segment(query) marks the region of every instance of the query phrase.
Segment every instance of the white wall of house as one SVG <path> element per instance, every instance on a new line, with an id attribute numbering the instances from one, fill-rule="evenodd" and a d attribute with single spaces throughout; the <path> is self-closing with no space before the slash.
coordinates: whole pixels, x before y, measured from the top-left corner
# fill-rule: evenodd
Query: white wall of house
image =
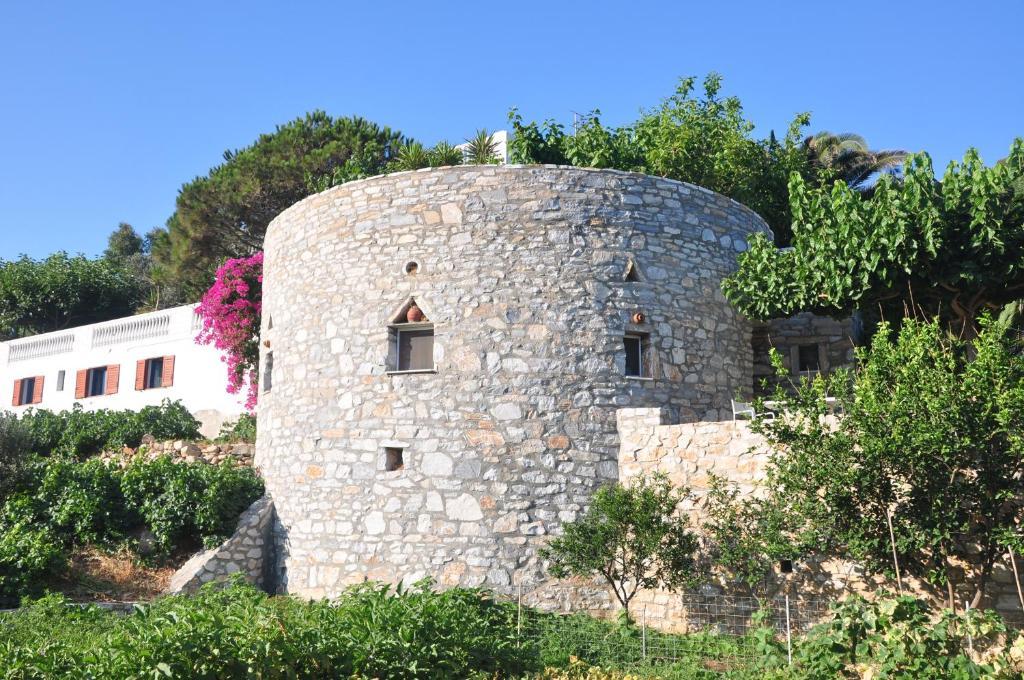
<path id="1" fill-rule="evenodd" d="M 136 410 L 148 405 L 159 405 L 163 399 L 180 400 L 202 423 L 203 435 L 215 437 L 224 422 L 236 419 L 243 412 L 242 397 L 226 393 L 227 373 L 220 352 L 211 346 L 196 344 L 195 339 L 200 327 L 194 304 L 151 313 L 0 343 L 0 409 L 20 413 L 32 407 L 58 411 L 71 409 L 78 402 L 84 409 Z M 119 366 L 116 390 L 113 389 L 112 370 L 107 370 L 108 386 L 100 396 L 76 396 L 76 379 L 80 370 Z M 168 369 L 154 381 L 156 386 L 137 390 L 137 361 L 173 357 L 173 376 Z M 19 404 L 20 398 L 16 391 L 17 381 L 42 377 L 42 388 L 36 385 L 33 403 Z"/>

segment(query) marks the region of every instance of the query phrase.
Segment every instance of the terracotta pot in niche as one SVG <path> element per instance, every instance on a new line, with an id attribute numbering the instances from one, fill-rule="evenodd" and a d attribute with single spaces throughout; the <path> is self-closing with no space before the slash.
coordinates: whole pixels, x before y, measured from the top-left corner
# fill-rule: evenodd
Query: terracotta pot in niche
<path id="1" fill-rule="evenodd" d="M 425 316 L 420 308 L 414 304 L 407 309 L 407 322 L 412 323 L 420 322 L 424 320 Z"/>

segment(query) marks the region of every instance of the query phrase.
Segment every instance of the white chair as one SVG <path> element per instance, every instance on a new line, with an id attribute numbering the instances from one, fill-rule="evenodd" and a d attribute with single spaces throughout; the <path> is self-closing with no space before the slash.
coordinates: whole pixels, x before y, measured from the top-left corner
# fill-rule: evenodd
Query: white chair
<path id="1" fill-rule="evenodd" d="M 775 413 L 769 411 L 759 414 L 755 412 L 754 405 L 748 402 L 737 402 L 735 399 L 731 400 L 734 421 L 743 416 L 747 419 L 752 420 L 756 418 L 771 419 L 775 419 Z"/>

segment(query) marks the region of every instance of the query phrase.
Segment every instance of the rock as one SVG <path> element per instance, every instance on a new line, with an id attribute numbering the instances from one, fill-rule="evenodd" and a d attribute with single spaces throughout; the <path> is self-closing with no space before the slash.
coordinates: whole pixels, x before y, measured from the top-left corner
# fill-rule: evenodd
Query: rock
<path id="1" fill-rule="evenodd" d="M 467 493 L 446 502 L 446 513 L 449 518 L 454 520 L 471 521 L 481 520 L 483 516 L 478 500 L 471 495 Z"/>

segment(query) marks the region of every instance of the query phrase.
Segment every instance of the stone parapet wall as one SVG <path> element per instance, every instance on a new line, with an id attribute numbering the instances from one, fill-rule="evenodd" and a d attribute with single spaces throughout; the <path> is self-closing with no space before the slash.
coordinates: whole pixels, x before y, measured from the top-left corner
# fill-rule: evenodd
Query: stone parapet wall
<path id="1" fill-rule="evenodd" d="M 694 525 L 702 522 L 704 503 L 712 474 L 727 479 L 739 488 L 741 497 L 761 493 L 770 448 L 766 441 L 751 430 L 747 421 L 731 421 L 667 424 L 666 411 L 656 408 L 620 409 L 618 416 L 620 442 L 619 465 L 620 480 L 624 485 L 641 476 L 664 472 L 675 486 L 690 488 L 694 500 L 684 507 Z M 809 559 L 796 561 L 794 575 L 784 576 L 776 572 L 766 579 L 759 594 L 773 596 L 785 591 L 806 598 L 834 600 L 854 592 L 869 596 L 881 587 L 896 592 L 897 583 L 877 577 L 869 577 L 856 565 L 845 561 Z M 683 598 L 673 593 L 653 591 L 638 594 L 636 607 L 647 609 L 648 620 L 654 625 L 665 628 L 686 628 L 688 617 Z M 982 605 L 996 608 L 1008 621 L 1024 621 L 1010 565 L 1006 563 L 996 566 L 990 586 L 990 599 Z M 719 577 L 702 588 L 704 594 L 737 595 L 749 594 L 745 587 Z M 941 600 L 946 594 L 914 578 L 905 578 L 904 587 L 911 594 Z M 971 588 L 965 584 L 958 584 L 960 602 L 970 599 Z"/>
<path id="2" fill-rule="evenodd" d="M 241 516 L 237 527 L 232 536 L 219 546 L 196 554 L 174 574 L 167 590 L 168 594 L 191 593 L 206 583 L 225 580 L 238 573 L 242 574 L 247 581 L 268 590 L 273 590 L 276 585 L 269 580 L 273 578 L 274 548 L 273 538 L 274 512 L 273 504 L 268 496 L 263 496 L 252 504 Z"/>
<path id="3" fill-rule="evenodd" d="M 634 406 L 664 406 L 679 421 L 718 420 L 731 412 L 730 397 L 749 391 L 752 359 L 749 324 L 728 305 L 719 288 L 751 234 L 768 231 L 760 217 L 728 198 L 689 184 L 631 173 L 550 166 L 462 166 L 395 174 L 345 184 L 303 200 L 274 219 L 266 236 L 257 461 L 278 511 L 281 588 L 308 596 L 331 596 L 364 577 L 394 582 L 432 575 L 443 585 L 486 586 L 505 593 L 545 578 L 537 550 L 562 523 L 575 519 L 597 487 L 618 478 L 616 409 Z M 433 372 L 392 373 L 393 322 L 413 298 L 433 324 Z M 641 333 L 648 343 L 645 376 L 625 377 L 624 334 Z M 387 470 L 387 449 L 402 449 L 402 468 Z"/>

